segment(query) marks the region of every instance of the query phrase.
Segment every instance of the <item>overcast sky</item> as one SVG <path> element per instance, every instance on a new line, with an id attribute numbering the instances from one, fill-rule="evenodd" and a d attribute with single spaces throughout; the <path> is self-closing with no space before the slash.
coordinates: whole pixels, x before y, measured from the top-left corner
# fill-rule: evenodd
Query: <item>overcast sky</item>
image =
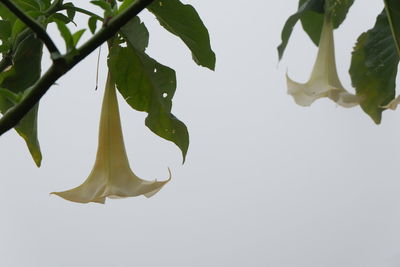
<path id="1" fill-rule="evenodd" d="M 14 131 L 0 137 L 0 267 L 86 267 L 90 266 L 141 267 L 176 266 L 181 267 L 247 267 L 400 267 L 400 143 L 400 116 L 395 112 L 385 112 L 382 125 L 378 126 L 359 108 L 345 109 L 326 99 L 319 100 L 308 108 L 297 106 L 286 92 L 285 74 L 287 70 L 294 81 L 306 82 L 318 51 L 298 25 L 282 62 L 278 63 L 276 47 L 280 42 L 280 32 L 287 17 L 296 10 L 297 1 L 266 1 L 192 0 L 187 2 L 195 6 L 209 29 L 213 47 L 217 55 L 217 68 L 215 73 L 195 65 L 188 50 L 179 40 L 163 30 L 149 13 L 141 14 L 151 32 L 149 53 L 162 63 L 172 67 L 177 71 L 178 85 L 173 111 L 189 128 L 191 141 L 186 163 L 182 167 L 180 150 L 171 143 L 157 137 L 144 126 L 145 114 L 133 110 L 120 100 L 123 128 L 128 155 L 134 172 L 147 180 L 168 178 L 167 166 L 172 169 L 173 180 L 151 199 L 141 197 L 107 201 L 106 205 L 72 203 L 48 193 L 69 189 L 80 184 L 87 178 L 95 159 L 100 108 L 106 73 L 104 46 L 100 70 L 100 88 L 95 92 L 96 52 L 90 56 L 54 86 L 40 103 L 39 132 L 43 155 L 42 168 L 36 168 L 24 144 Z M 351 50 L 358 35 L 372 26 L 383 5 L 380 1 L 356 1 L 341 29 L 335 32 L 338 68 L 344 86 L 352 91 L 348 72 Z"/>

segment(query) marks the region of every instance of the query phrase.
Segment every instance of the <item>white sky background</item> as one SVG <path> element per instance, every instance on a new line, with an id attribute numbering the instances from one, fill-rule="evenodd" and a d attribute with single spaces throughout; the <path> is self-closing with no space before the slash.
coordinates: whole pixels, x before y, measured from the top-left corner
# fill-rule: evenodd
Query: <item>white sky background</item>
<path id="1" fill-rule="evenodd" d="M 261 1 L 195 0 L 187 2 L 196 7 L 210 31 L 213 47 L 217 55 L 217 69 L 215 73 L 196 66 L 185 46 L 179 40 L 163 30 L 150 14 L 142 15 L 151 33 L 149 53 L 162 63 L 171 66 L 177 71 L 178 85 L 173 111 L 189 128 L 191 140 L 187 161 L 182 167 L 180 151 L 171 143 L 158 138 L 144 126 L 145 114 L 130 109 L 126 103 L 120 101 L 126 147 L 133 170 L 144 179 L 163 179 L 168 176 L 167 165 L 173 170 L 173 180 L 151 199 L 142 197 L 108 201 L 106 205 L 92 204 L 85 205 L 69 202 L 48 193 L 69 189 L 82 183 L 89 174 L 95 159 L 100 108 L 106 73 L 104 46 L 100 71 L 100 88 L 94 92 L 97 53 L 93 53 L 53 87 L 41 102 L 39 132 L 44 159 L 41 169 L 35 167 L 24 144 L 14 131 L 0 137 L 1 178 L 0 183 L 0 266 L 10 267 L 131 266 L 149 267 L 162 266 L 185 266 L 336 267 L 400 267 L 400 196 L 399 153 L 400 116 L 394 112 L 384 112 L 383 125 L 377 126 L 359 108 L 342 109 L 329 100 L 319 100 L 310 108 L 299 107 L 286 92 L 285 75 L 286 69 L 295 81 L 307 81 L 318 51 L 298 25 L 295 30 L 283 61 L 278 65 L 276 47 L 280 42 L 280 32 L 287 17 L 297 9 L 297 1 Z M 338 68 L 344 85 L 351 90 L 348 72 L 351 49 L 358 35 L 371 27 L 382 7 L 382 1 L 356 1 L 345 23 L 335 32 Z"/>

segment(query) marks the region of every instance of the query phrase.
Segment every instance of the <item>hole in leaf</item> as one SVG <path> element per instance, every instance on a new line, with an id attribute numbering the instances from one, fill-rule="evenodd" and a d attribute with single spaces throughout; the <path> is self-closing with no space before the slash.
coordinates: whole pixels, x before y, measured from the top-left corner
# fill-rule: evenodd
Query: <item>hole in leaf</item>
<path id="1" fill-rule="evenodd" d="M 167 93 L 163 93 L 163 97 L 165 98 L 169 95 Z"/>

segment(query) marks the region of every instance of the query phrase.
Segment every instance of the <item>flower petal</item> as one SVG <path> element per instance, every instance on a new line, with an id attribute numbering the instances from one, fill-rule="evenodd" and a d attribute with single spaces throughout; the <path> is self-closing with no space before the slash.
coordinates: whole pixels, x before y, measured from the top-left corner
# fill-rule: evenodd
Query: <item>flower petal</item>
<path id="1" fill-rule="evenodd" d="M 400 95 L 398 96 L 387 104 L 387 105 L 380 107 L 386 109 L 396 110 L 398 105 L 400 104 Z"/>
<path id="2" fill-rule="evenodd" d="M 316 93 L 320 90 L 310 90 L 310 89 L 313 85 L 308 84 L 310 83 L 301 84 L 303 83 L 298 83 L 294 81 L 287 75 L 286 74 L 287 84 L 287 93 L 291 95 L 294 99 L 297 104 L 301 106 L 310 106 L 313 102 L 319 98 L 324 97 L 326 93 L 323 91 L 320 93 Z"/>
<path id="3" fill-rule="evenodd" d="M 296 103 L 302 106 L 310 106 L 317 98 L 328 97 L 339 105 L 346 107 L 352 107 L 358 105 L 360 102 L 360 97 L 349 93 L 348 91 L 343 88 L 338 76 L 336 66 L 334 45 L 333 30 L 331 15 L 325 14 L 324 24 L 322 29 L 317 58 L 314 65 L 309 81 L 303 84 L 295 82 L 286 75 L 287 81 L 288 94 L 292 95 Z"/>
<path id="4" fill-rule="evenodd" d="M 95 164 L 89 176 L 83 184 L 73 189 L 61 192 L 56 192 L 52 193 L 70 201 L 81 203 L 95 202 L 104 204 L 107 197 L 110 198 L 119 198 L 132 197 L 142 195 L 150 197 L 157 193 L 171 178 L 171 172 L 168 179 L 164 181 L 148 181 L 141 179 L 134 174 L 130 168 L 124 145 L 115 85 L 110 76 L 108 76 L 106 88 L 104 95 L 100 120 L 98 149 Z"/>
<path id="5" fill-rule="evenodd" d="M 358 105 L 361 101 L 361 97 L 350 93 L 345 90 L 335 89 L 329 90 L 328 97 L 339 105 L 346 108 L 350 108 Z"/>

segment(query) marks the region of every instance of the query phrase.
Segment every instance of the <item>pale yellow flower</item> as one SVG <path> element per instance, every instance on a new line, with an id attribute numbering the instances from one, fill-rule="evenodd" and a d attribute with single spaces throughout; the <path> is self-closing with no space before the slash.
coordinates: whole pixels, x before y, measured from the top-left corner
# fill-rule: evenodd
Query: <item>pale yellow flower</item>
<path id="1" fill-rule="evenodd" d="M 170 180 L 171 176 L 165 181 L 148 181 L 138 178 L 131 170 L 126 153 L 123 138 L 115 86 L 108 75 L 102 106 L 99 130 L 98 148 L 96 160 L 93 168 L 89 176 L 83 184 L 73 189 L 66 191 L 53 193 L 63 198 L 74 202 L 85 203 L 93 202 L 104 203 L 106 198 L 122 198 L 143 195 L 149 198 L 155 194 Z"/>
<path id="2" fill-rule="evenodd" d="M 334 42 L 332 21 L 331 20 L 330 15 L 326 14 L 325 17 L 320 39 L 317 58 L 309 81 L 303 84 L 291 80 L 287 74 L 287 84 L 288 94 L 292 95 L 296 103 L 302 106 L 310 106 L 317 98 L 328 97 L 339 105 L 345 107 L 352 107 L 358 105 L 360 101 L 360 97 L 349 93 L 342 85 L 339 79 L 336 68 Z"/>
<path id="3" fill-rule="evenodd" d="M 387 109 L 396 110 L 398 106 L 400 103 L 400 95 L 398 96 L 392 100 L 386 105 L 385 106 L 381 106 L 382 108 Z"/>

